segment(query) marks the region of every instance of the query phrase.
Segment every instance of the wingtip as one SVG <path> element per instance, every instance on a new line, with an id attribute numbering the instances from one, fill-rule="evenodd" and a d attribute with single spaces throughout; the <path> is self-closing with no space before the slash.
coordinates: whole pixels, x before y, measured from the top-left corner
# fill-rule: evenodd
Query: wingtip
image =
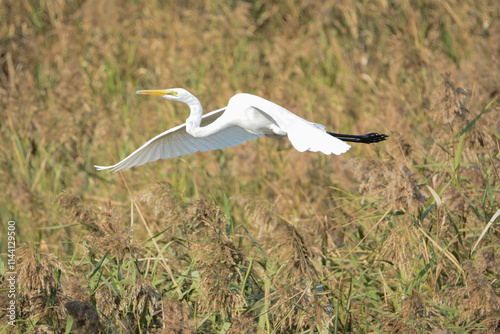
<path id="1" fill-rule="evenodd" d="M 110 171 L 116 172 L 116 170 L 113 170 L 113 167 L 115 166 L 100 166 L 94 165 L 94 169 L 95 167 L 97 171 L 106 171 L 106 173 L 112 172 Z"/>

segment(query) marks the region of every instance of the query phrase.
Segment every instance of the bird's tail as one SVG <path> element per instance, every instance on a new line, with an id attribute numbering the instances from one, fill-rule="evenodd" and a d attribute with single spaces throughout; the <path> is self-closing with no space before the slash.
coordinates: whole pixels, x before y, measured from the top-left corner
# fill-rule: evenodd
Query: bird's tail
<path id="1" fill-rule="evenodd" d="M 294 147 L 301 152 L 306 151 L 317 152 L 321 152 L 325 154 L 334 154 L 339 155 L 346 152 L 350 147 L 350 145 L 339 139 L 331 136 L 323 130 L 313 125 L 307 126 L 302 126 L 295 128 L 292 126 L 287 129 L 289 139 Z"/>

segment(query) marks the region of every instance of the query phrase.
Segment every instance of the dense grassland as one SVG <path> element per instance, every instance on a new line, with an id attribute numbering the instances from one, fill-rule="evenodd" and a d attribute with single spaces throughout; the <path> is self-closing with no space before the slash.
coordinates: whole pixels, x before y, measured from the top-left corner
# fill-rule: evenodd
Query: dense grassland
<path id="1" fill-rule="evenodd" d="M 496 0 L 404 1 L 213 0 L 193 1 L 0 0 L 0 244 L 1 250 L 0 333 L 50 332 L 101 333 L 488 333 L 500 332 L 500 156 L 500 6 Z M 207 112 L 222 107 L 234 93 L 247 92 L 265 97 L 312 121 L 325 124 L 330 131 L 360 134 L 375 131 L 390 134 L 389 141 L 374 145 L 357 145 L 341 157 L 295 151 L 288 140 L 261 139 L 233 148 L 156 162 L 115 174 L 97 173 L 92 166 L 115 164 L 154 135 L 184 121 L 189 109 L 181 104 L 133 94 L 137 89 L 184 87 L 199 97 Z M 8 221 L 16 221 L 17 305 L 15 326 L 7 325 L 7 239 Z"/>

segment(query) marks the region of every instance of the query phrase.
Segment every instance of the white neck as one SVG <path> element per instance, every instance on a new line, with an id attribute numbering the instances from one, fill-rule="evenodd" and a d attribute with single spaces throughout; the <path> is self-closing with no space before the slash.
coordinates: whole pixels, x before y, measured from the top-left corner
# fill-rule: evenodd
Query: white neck
<path id="1" fill-rule="evenodd" d="M 202 127 L 201 126 L 202 117 L 203 113 L 203 109 L 201 103 L 194 95 L 190 100 L 185 102 L 190 108 L 190 116 L 186 120 L 186 129 L 187 133 L 188 133 L 194 137 L 199 138 L 206 137 L 218 132 L 219 129 L 209 125 Z"/>

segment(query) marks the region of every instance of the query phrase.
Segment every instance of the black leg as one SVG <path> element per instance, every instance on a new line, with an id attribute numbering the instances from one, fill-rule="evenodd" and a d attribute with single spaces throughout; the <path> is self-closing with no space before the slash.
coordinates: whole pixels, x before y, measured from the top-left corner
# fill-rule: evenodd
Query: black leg
<path id="1" fill-rule="evenodd" d="M 352 142 L 363 143 L 368 144 L 375 143 L 386 140 L 389 136 L 385 134 L 379 134 L 374 132 L 363 135 L 355 135 L 341 134 L 329 132 L 326 132 L 332 136 L 347 142 Z"/>

